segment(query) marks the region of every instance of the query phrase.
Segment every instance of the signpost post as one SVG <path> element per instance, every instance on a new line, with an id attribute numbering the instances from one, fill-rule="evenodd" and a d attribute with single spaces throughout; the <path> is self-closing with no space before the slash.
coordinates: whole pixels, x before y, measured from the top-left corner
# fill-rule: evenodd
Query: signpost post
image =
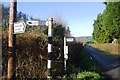
<path id="1" fill-rule="evenodd" d="M 15 20 L 16 20 L 17 6 L 17 0 L 10 0 L 10 10 L 9 23 L 9 33 L 8 46 L 9 49 L 8 54 L 8 72 L 7 76 L 8 80 L 14 80 L 15 79 L 16 69 L 16 60 L 15 62 L 16 58 L 16 45 L 15 47 L 16 43 L 16 36 L 17 35 L 13 34 L 13 29 Z"/>
<path id="2" fill-rule="evenodd" d="M 53 18 L 49 18 L 48 21 L 48 62 L 47 66 L 48 70 L 48 74 L 47 78 L 50 79 L 52 78 L 52 66 L 51 68 L 52 60 L 52 30 L 53 22 Z"/>
<path id="3" fill-rule="evenodd" d="M 71 43 L 74 42 L 74 38 L 72 37 L 64 37 L 64 69 L 66 72 L 67 68 L 67 62 L 69 55 L 68 57 L 69 53 L 69 49 L 68 51 L 69 48 L 67 44 L 67 43 Z"/>
<path id="4" fill-rule="evenodd" d="M 67 56 L 66 53 L 66 37 L 64 37 L 64 69 L 66 72 L 66 59 L 67 61 L 66 56 Z"/>

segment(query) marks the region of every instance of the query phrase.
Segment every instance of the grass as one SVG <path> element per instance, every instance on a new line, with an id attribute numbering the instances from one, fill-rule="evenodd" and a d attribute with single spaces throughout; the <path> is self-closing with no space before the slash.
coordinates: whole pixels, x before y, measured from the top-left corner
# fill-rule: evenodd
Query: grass
<path id="1" fill-rule="evenodd" d="M 104 52 L 105 53 L 110 54 L 117 57 L 120 56 L 120 44 L 108 43 L 104 43 L 106 44 L 91 44 L 89 45 L 95 48 Z"/>

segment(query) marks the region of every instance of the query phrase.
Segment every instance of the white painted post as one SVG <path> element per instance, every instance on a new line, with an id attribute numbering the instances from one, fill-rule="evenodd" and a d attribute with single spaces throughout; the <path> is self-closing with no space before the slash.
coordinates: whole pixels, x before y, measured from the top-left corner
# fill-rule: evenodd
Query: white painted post
<path id="1" fill-rule="evenodd" d="M 51 65 L 52 61 L 52 28 L 53 22 L 53 18 L 49 18 L 48 21 L 48 62 L 47 66 L 48 70 L 48 74 L 47 78 L 50 79 L 52 78 L 52 69 Z"/>
<path id="2" fill-rule="evenodd" d="M 66 37 L 64 37 L 64 70 L 66 70 L 67 61 L 68 57 L 68 46 L 66 46 Z"/>

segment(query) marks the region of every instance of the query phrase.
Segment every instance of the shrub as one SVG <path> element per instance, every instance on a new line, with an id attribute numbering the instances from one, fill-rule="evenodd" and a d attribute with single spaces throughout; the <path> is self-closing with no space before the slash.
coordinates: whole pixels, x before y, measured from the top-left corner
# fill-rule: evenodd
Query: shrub
<path id="1" fill-rule="evenodd" d="M 20 77 L 21 79 L 24 78 L 24 79 L 27 78 L 46 78 L 47 74 L 47 66 L 46 68 L 47 62 L 47 36 L 39 32 L 33 31 L 35 32 L 26 32 L 23 34 L 17 34 L 16 41 L 16 77 Z M 3 73 L 3 78 L 8 77 L 6 76 L 7 72 L 7 63 L 8 59 L 7 57 L 8 51 L 7 53 L 8 49 L 8 35 L 7 31 L 3 31 L 2 38 L 2 59 L 3 67 L 2 71 Z"/>
<path id="2" fill-rule="evenodd" d="M 101 78 L 99 74 L 94 72 L 89 72 L 85 71 L 85 72 L 78 73 L 77 78 L 79 78 L 81 80 L 100 80 Z"/>
<path id="3" fill-rule="evenodd" d="M 83 47 L 81 43 L 75 43 L 70 45 L 69 46 L 69 61 L 70 59 L 69 66 L 69 78 L 72 78 L 74 80 L 74 79 L 79 77 L 80 74 L 81 76 L 81 74 L 87 77 L 87 79 L 85 78 L 82 80 L 86 79 L 84 80 L 88 80 L 91 78 L 88 79 L 88 77 L 91 77 L 95 78 L 95 80 L 98 80 L 96 79 L 100 77 L 103 77 L 103 75 L 100 68 L 96 65 L 95 61 L 92 59 L 91 58 L 87 52 Z M 81 80 L 83 78 L 79 79 Z M 84 72 L 87 71 L 89 72 Z M 87 75 L 88 73 L 88 76 Z M 96 77 L 97 75 L 97 78 Z"/>

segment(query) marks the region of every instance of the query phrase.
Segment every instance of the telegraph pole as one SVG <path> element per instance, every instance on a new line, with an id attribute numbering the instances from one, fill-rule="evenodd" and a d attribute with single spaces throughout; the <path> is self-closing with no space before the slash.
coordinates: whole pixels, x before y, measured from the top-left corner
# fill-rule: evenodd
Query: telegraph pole
<path id="1" fill-rule="evenodd" d="M 16 62 L 15 64 L 16 60 L 15 62 L 16 58 L 16 48 L 15 50 L 16 46 L 15 48 L 16 40 L 16 36 L 17 35 L 13 34 L 14 30 L 14 23 L 16 19 L 17 7 L 17 0 L 10 0 L 10 11 L 9 24 L 9 33 L 8 46 L 8 75 L 7 76 L 9 80 L 13 80 L 15 78 L 16 68 Z"/>
<path id="2" fill-rule="evenodd" d="M 48 74 L 47 78 L 50 79 L 52 78 L 52 66 L 51 68 L 52 60 L 52 30 L 53 22 L 53 18 L 49 18 L 48 21 L 48 65 L 47 66 L 48 70 Z"/>

